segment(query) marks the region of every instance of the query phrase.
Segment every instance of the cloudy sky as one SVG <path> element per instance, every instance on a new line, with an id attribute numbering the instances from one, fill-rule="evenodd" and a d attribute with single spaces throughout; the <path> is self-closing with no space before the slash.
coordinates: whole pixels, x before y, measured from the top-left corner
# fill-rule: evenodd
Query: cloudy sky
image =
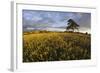
<path id="1" fill-rule="evenodd" d="M 72 12 L 63 12 L 49 11 L 41 11 L 37 10 L 39 11 L 35 10 L 37 11 L 33 10 L 23 10 L 22 13 L 23 26 L 23 30 L 25 31 L 34 30 L 42 30 L 57 31 L 65 31 L 65 29 L 67 25 L 68 22 L 66 22 L 70 19 L 73 19 L 80 27 L 79 31 L 80 30 L 82 32 L 90 32 L 91 22 L 91 14 L 89 13 Z"/>

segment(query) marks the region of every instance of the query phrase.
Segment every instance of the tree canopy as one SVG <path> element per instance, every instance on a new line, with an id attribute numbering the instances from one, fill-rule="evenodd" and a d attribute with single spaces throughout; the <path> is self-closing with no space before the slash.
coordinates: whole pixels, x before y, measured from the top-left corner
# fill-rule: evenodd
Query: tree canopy
<path id="1" fill-rule="evenodd" d="M 79 32 L 79 25 L 72 19 L 70 19 L 66 22 L 68 22 L 67 26 L 68 25 L 66 28 L 66 30 L 67 30 L 71 29 L 74 33 L 74 31 L 76 28 Z"/>

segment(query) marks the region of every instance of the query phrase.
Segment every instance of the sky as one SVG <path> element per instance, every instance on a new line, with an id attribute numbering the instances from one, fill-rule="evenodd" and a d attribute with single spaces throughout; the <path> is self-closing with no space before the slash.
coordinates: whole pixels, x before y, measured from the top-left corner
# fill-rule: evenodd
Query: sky
<path id="1" fill-rule="evenodd" d="M 82 32 L 89 32 L 90 34 L 91 22 L 91 13 L 87 13 L 75 12 L 68 12 L 54 11 L 47 11 L 33 10 L 23 10 L 22 13 L 23 29 L 24 31 L 35 30 L 41 30 L 56 31 L 64 31 L 66 30 L 67 24 L 69 22 L 66 22 L 70 19 L 72 19 L 80 26 L 79 30 Z"/>

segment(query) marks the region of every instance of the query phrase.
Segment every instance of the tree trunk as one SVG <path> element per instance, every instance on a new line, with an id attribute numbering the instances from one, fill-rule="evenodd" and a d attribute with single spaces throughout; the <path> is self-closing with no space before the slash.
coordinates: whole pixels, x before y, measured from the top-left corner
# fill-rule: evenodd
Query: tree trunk
<path id="1" fill-rule="evenodd" d="M 74 28 L 73 31 L 74 33 Z"/>

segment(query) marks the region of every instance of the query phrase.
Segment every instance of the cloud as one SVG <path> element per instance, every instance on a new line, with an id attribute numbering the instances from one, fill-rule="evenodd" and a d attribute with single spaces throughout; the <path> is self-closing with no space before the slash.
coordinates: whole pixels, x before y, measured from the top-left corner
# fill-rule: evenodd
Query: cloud
<path id="1" fill-rule="evenodd" d="M 66 27 L 68 22 L 66 22 L 70 19 L 72 19 L 81 26 L 79 27 L 82 28 L 82 27 L 90 29 L 91 23 L 91 14 L 89 13 L 73 12 L 62 12 L 50 11 L 46 11 L 32 10 L 23 10 L 22 15 L 23 13 L 23 27 L 26 28 L 42 28 L 42 29 L 46 28 L 50 27 L 49 28 L 57 27 L 61 28 L 59 27 Z"/>
<path id="2" fill-rule="evenodd" d="M 42 17 L 34 16 L 33 18 L 32 16 L 32 21 L 36 22 L 42 20 Z"/>

